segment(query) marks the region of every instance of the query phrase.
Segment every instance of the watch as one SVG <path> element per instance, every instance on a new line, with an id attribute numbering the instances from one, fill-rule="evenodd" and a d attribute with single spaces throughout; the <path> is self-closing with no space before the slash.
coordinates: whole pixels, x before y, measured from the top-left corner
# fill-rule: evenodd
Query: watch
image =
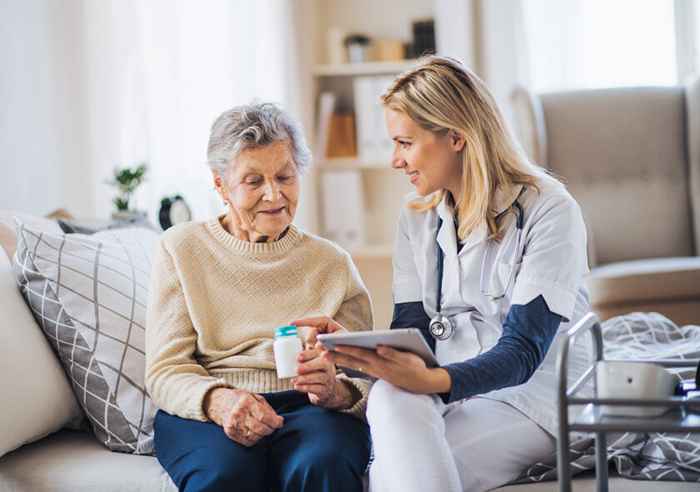
<path id="1" fill-rule="evenodd" d="M 159 222 L 163 230 L 166 230 L 176 224 L 189 221 L 192 219 L 191 210 L 181 195 L 175 195 L 170 197 L 166 197 L 161 200 L 161 205 L 159 213 Z"/>

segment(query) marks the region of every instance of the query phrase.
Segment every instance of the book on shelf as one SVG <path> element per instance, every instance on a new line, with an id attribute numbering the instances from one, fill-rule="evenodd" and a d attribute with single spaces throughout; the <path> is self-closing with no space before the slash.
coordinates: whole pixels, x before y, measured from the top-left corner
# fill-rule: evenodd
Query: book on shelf
<path id="1" fill-rule="evenodd" d="M 331 122 L 332 117 L 336 102 L 336 97 L 334 93 L 330 92 L 324 92 L 319 95 L 318 123 L 316 139 L 316 148 L 313 150 L 317 158 L 322 158 L 326 155 Z"/>
<path id="2" fill-rule="evenodd" d="M 325 92 L 320 95 L 319 102 L 318 127 L 316 155 L 321 159 L 330 158 L 353 157 L 357 155 L 356 147 L 355 126 L 355 121 L 353 113 L 339 113 L 335 111 L 336 101 L 336 96 L 331 92 Z"/>
<path id="3" fill-rule="evenodd" d="M 336 242 L 346 249 L 356 248 L 365 244 L 364 206 L 364 197 L 361 173 L 355 170 L 339 170 L 331 172 L 324 173 L 322 177 L 322 204 L 324 237 Z"/>
<path id="4" fill-rule="evenodd" d="M 384 117 L 384 109 L 381 103 L 380 98 L 393 81 L 394 77 L 390 76 L 360 76 L 353 79 L 353 90 L 356 119 L 357 150 L 359 159 L 365 162 L 377 163 L 383 165 L 390 162 L 393 149 L 393 143 L 386 128 Z"/>

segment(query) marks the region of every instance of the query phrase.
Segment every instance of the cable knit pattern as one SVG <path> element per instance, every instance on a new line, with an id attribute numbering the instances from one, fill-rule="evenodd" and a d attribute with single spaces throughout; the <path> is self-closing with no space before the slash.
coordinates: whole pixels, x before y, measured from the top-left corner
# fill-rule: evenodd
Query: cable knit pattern
<path id="1" fill-rule="evenodd" d="M 185 418 L 207 421 L 202 407 L 205 394 L 214 387 L 233 387 L 260 393 L 292 389 L 291 379 L 277 379 L 273 351 L 274 329 L 295 319 L 324 315 L 333 317 L 349 330 L 371 330 L 373 325 L 372 310 L 368 293 L 348 253 L 329 241 L 306 233 L 292 225 L 279 241 L 268 243 L 253 243 L 240 240 L 229 234 L 217 218 L 205 222 L 193 222 L 173 227 L 163 234 L 153 264 L 146 330 L 146 387 L 156 405 L 169 413 Z M 346 412 L 363 419 L 370 382 L 338 374 L 338 378 L 352 384 L 364 397 Z"/>

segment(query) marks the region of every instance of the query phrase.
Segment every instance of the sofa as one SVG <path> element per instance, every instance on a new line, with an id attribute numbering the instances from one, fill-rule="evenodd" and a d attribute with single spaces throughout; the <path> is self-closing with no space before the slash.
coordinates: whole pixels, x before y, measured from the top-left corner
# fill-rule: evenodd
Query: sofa
<path id="1" fill-rule="evenodd" d="M 593 308 L 603 320 L 622 314 L 636 311 L 661 313 L 680 325 L 700 324 L 700 163 L 700 79 L 695 79 L 684 85 L 669 87 L 636 87 L 537 93 L 520 88 L 512 94 L 518 137 L 530 158 L 563 179 L 582 208 L 589 232 L 589 257 L 592 271 L 587 281 Z"/>
<path id="2" fill-rule="evenodd" d="M 5 397 L 0 421 L 0 492 L 58 492 L 175 491 L 175 486 L 154 457 L 112 451 L 102 444 L 88 426 L 64 371 L 17 288 L 15 274 L 11 267 L 10 257 L 16 247 L 11 217 L 14 212 L 0 212 L 0 244 L 5 252 L 0 252 L 0 317 L 3 327 L 0 333 L 0 382 Z M 670 482 L 637 482 L 613 476 L 610 482 L 612 491 L 657 491 L 661 492 L 697 490 L 697 484 Z M 501 490 L 515 492 L 541 492 L 557 490 L 557 482 L 505 486 Z M 60 234 L 55 221 L 24 215 L 22 220 L 51 233 Z M 595 487 L 594 475 L 588 473 L 574 479 L 574 491 L 593 491 Z"/>

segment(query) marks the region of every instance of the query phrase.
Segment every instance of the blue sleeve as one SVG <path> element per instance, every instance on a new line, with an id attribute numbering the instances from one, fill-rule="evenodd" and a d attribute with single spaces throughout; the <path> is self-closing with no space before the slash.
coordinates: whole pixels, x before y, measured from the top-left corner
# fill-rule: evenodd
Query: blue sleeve
<path id="1" fill-rule="evenodd" d="M 430 319 L 426 313 L 421 301 L 411 302 L 395 303 L 394 308 L 392 321 L 390 327 L 391 329 L 402 328 L 416 328 L 420 330 L 424 338 L 433 352 L 435 351 L 435 340 L 429 333 L 429 328 Z"/>
<path id="2" fill-rule="evenodd" d="M 550 311 L 544 298 L 540 295 L 525 305 L 512 305 L 504 322 L 502 334 L 495 346 L 486 352 L 466 361 L 442 366 L 449 373 L 451 380 L 451 389 L 449 393 L 440 394 L 441 398 L 448 403 L 503 388 L 523 384 L 529 379 L 542 362 L 555 336 L 563 317 Z"/>

